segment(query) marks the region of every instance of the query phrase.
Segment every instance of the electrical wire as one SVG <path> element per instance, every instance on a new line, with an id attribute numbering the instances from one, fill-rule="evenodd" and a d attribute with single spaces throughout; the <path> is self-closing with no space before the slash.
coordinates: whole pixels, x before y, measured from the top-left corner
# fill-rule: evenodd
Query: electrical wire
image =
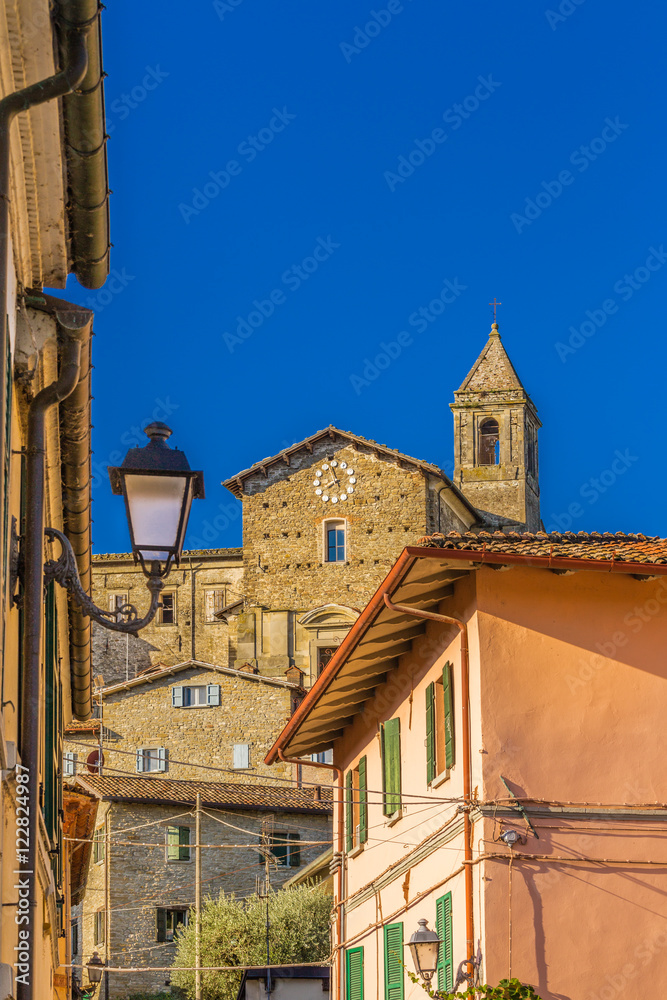
<path id="1" fill-rule="evenodd" d="M 463 801 L 462 797 L 455 797 L 449 798 L 414 794 L 401 791 L 401 800 L 419 800 L 413 804 L 426 803 L 447 803 Z M 181 765 L 221 773 L 232 774 L 238 777 L 239 771 L 235 769 L 180 760 L 170 757 L 168 763 Z M 244 779 L 248 778 L 264 781 L 275 781 L 286 783 L 294 790 L 294 779 L 275 775 L 244 772 Z M 314 781 L 302 781 L 299 787 L 308 786 L 326 791 L 330 788 L 335 791 L 336 786 Z M 136 757 L 136 751 L 127 751 L 114 748 L 108 748 L 110 753 Z M 140 776 L 137 772 L 133 772 L 110 768 L 103 764 L 104 771 L 108 770 L 136 777 Z M 90 748 L 92 744 L 68 739 L 68 744 Z M 379 795 L 382 802 L 385 790 L 367 789 L 367 794 Z M 197 780 L 195 779 L 172 779 L 166 778 L 162 780 Z M 303 766 L 308 768 L 310 762 L 304 761 Z M 243 784 L 243 782 L 236 781 L 228 784 Z M 79 774 L 85 777 L 85 773 L 81 770 Z M 162 772 L 151 772 L 157 774 Z"/>

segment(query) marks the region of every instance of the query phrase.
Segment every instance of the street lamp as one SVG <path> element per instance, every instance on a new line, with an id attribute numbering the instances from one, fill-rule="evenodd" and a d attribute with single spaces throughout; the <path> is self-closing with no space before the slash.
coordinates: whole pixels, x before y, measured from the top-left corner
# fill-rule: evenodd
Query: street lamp
<path id="1" fill-rule="evenodd" d="M 109 612 L 98 608 L 82 587 L 73 550 L 66 536 L 56 529 L 45 528 L 47 538 L 59 540 L 62 550 L 59 559 L 47 561 L 44 568 L 44 582 L 56 581 L 67 589 L 85 614 L 109 630 L 135 634 L 152 621 L 159 606 L 159 596 L 173 564 L 178 565 L 182 551 L 192 500 L 204 498 L 204 480 L 202 471 L 192 471 L 183 452 L 169 447 L 167 440 L 172 432 L 165 424 L 156 421 L 144 429 L 150 440 L 147 445 L 130 449 L 120 467 L 109 467 L 109 472 L 113 493 L 124 495 L 134 560 L 140 564 L 147 579 L 147 586 L 151 594 L 151 604 L 145 616 L 139 620 L 135 606 L 128 604 Z"/>
<path id="2" fill-rule="evenodd" d="M 412 934 L 409 943 L 410 949 L 417 973 L 425 982 L 430 983 L 438 964 L 439 949 L 442 942 L 434 931 L 428 929 L 426 920 L 421 918 L 418 922 L 420 928 Z"/>
<path id="3" fill-rule="evenodd" d="M 167 575 L 174 561 L 178 564 L 182 550 L 192 498 L 204 498 L 203 473 L 192 471 L 183 452 L 169 447 L 167 441 L 172 432 L 164 423 L 154 422 L 145 429 L 150 441 L 144 448 L 130 448 L 121 467 L 109 467 L 109 473 L 113 494 L 122 494 L 125 498 L 133 555 L 147 575 L 146 563 L 165 562 L 163 576 Z"/>
<path id="4" fill-rule="evenodd" d="M 105 964 L 96 950 L 94 952 L 86 966 L 88 974 L 89 981 L 91 985 L 97 985 L 101 982 Z"/>

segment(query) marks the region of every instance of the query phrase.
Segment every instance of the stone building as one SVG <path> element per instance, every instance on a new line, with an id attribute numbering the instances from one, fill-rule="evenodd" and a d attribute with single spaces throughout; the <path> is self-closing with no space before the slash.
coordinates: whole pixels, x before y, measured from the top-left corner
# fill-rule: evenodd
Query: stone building
<path id="1" fill-rule="evenodd" d="M 174 935 L 181 924 L 187 923 L 195 897 L 195 802 L 198 791 L 202 797 L 201 836 L 202 894 L 204 898 L 226 891 L 242 896 L 256 892 L 257 876 L 264 876 L 264 858 L 258 849 L 264 832 L 272 857 L 270 880 L 273 890 L 278 888 L 302 867 L 308 865 L 331 840 L 332 793 L 330 789 L 300 789 L 263 784 L 236 784 L 88 775 L 76 779 L 76 786 L 99 802 L 81 934 L 83 956 L 89 956 L 95 949 L 111 967 L 171 966 L 175 952 Z M 100 989 L 100 1000 L 125 996 L 141 990 L 157 992 L 169 977 L 165 972 L 107 973 Z"/>
<path id="2" fill-rule="evenodd" d="M 278 720 L 290 718 L 295 703 L 304 693 L 300 686 L 286 679 L 197 661 L 187 661 L 172 667 L 153 668 L 129 680 L 105 687 L 98 692 L 98 717 L 86 723 L 73 723 L 66 731 L 65 767 L 70 774 L 87 773 L 90 754 L 103 750 L 103 774 L 163 775 L 173 779 L 222 777 L 215 770 L 224 771 L 224 781 L 246 781 L 261 774 L 273 777 L 277 770 L 265 767 L 264 757 L 272 744 Z M 289 776 L 291 770 L 287 764 L 279 768 L 280 776 Z"/>

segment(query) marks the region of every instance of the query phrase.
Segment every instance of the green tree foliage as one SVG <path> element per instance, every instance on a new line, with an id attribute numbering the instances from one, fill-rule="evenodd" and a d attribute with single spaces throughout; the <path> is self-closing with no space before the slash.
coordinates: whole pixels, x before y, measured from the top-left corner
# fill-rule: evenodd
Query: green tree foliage
<path id="1" fill-rule="evenodd" d="M 274 892 L 269 898 L 271 964 L 327 961 L 330 953 L 331 895 L 321 886 L 303 885 Z M 202 909 L 201 966 L 259 966 L 266 962 L 266 900 L 254 895 L 242 900 L 223 893 L 218 899 L 207 899 Z M 235 1000 L 241 979 L 240 972 L 202 973 L 203 993 L 207 1000 Z M 174 966 L 195 966 L 195 923 L 192 913 L 189 924 L 179 932 Z M 195 972 L 174 972 L 170 975 L 172 983 L 181 989 L 188 1000 L 194 998 Z"/>

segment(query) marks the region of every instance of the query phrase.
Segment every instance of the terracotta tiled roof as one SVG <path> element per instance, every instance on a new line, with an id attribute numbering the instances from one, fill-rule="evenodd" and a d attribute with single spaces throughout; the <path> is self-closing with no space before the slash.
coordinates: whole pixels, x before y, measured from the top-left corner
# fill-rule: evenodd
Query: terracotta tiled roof
<path id="1" fill-rule="evenodd" d="M 64 729 L 65 734 L 76 733 L 91 733 L 95 734 L 99 733 L 100 725 L 100 721 L 97 719 L 90 719 L 90 720 L 83 722 L 72 720 Z"/>
<path id="2" fill-rule="evenodd" d="M 298 788 L 265 784 L 248 785 L 239 783 L 226 783 L 163 779 L 155 777 L 128 777 L 87 775 L 77 778 L 77 785 L 107 801 L 121 801 L 139 803 L 179 805 L 194 805 L 197 793 L 201 793 L 202 803 L 210 807 L 230 809 L 328 814 L 333 811 L 333 789 L 324 785 L 320 791 L 321 798 L 316 800 L 313 788 Z"/>
<path id="3" fill-rule="evenodd" d="M 468 532 L 464 533 L 454 532 L 423 537 L 415 544 L 420 547 L 434 547 L 445 549 L 475 551 L 530 557 L 550 557 L 554 558 L 660 565 L 667 565 L 667 539 L 636 534 L 587 532 L 517 533 L 489 532 L 483 531 L 478 533 Z"/>

